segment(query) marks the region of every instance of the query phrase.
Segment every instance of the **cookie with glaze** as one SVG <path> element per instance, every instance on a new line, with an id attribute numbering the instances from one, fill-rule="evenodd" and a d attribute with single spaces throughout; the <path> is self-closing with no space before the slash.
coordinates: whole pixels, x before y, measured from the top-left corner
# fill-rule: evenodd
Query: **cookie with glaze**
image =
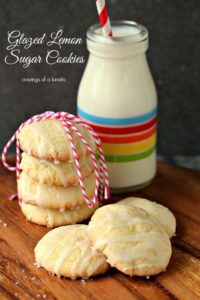
<path id="1" fill-rule="evenodd" d="M 23 127 L 19 134 L 19 140 L 21 149 L 28 154 L 35 157 L 40 159 L 51 160 L 65 161 L 72 160 L 74 158 L 70 143 L 65 130 L 63 126 L 59 121 L 54 119 L 44 120 L 27 125 Z M 71 135 L 79 158 L 86 156 L 88 154 L 88 150 L 76 133 L 70 128 Z M 96 150 L 96 146 L 95 141 L 89 131 L 81 125 L 75 124 L 77 128 L 94 151 Z"/>
<path id="2" fill-rule="evenodd" d="M 89 208 L 85 202 L 82 206 L 71 209 L 67 209 L 63 211 L 48 209 L 28 204 L 26 204 L 22 201 L 20 205 L 21 207 L 22 212 L 28 220 L 34 223 L 45 226 L 50 227 L 56 227 L 64 225 L 74 224 L 79 223 L 88 219 L 94 212 L 99 206 L 99 205 L 98 201 L 96 204 L 93 208 Z"/>
<path id="3" fill-rule="evenodd" d="M 176 229 L 176 220 L 174 216 L 170 210 L 166 207 L 162 205 L 152 201 L 143 198 L 129 197 L 118 202 L 118 204 L 126 205 L 130 205 L 136 207 L 144 209 L 147 213 L 157 219 L 157 220 L 166 232 L 170 238 L 175 235 Z"/>
<path id="4" fill-rule="evenodd" d="M 45 183 L 45 184 L 62 186 L 66 187 L 67 186 L 79 184 L 79 180 L 75 163 L 74 162 L 52 161 L 44 160 L 40 160 L 29 155 L 24 152 L 22 155 L 22 158 L 20 166 L 21 170 L 25 172 L 28 176 L 37 181 L 41 183 Z M 94 170 L 93 162 L 91 158 L 88 154 L 88 156 L 81 158 L 79 162 L 82 176 L 84 181 Z"/>
<path id="5" fill-rule="evenodd" d="M 18 192 L 19 198 L 23 199 L 26 204 L 31 204 L 33 205 L 51 209 L 58 209 L 56 210 L 72 208 L 82 205 L 85 201 L 79 184 L 77 185 L 69 186 L 65 187 L 40 183 L 28 176 L 25 172 L 21 172 L 20 177 L 18 181 Z M 95 188 L 95 176 L 93 172 L 92 174 L 85 179 L 84 183 L 86 191 L 88 198 L 92 198 L 94 194 Z"/>
<path id="6" fill-rule="evenodd" d="M 128 205 L 114 204 L 101 207 L 97 210 L 92 217 L 89 223 L 88 232 L 94 246 L 107 257 L 111 266 L 128 275 L 148 276 L 157 274 L 165 270 L 169 262 L 172 252 L 171 244 L 168 236 L 156 219 L 149 215 L 145 210 Z"/>
<path id="7" fill-rule="evenodd" d="M 73 279 L 79 278 L 83 278 L 87 279 L 92 276 L 104 273 L 109 269 L 109 265 L 106 261 L 106 257 L 96 250 L 92 245 L 87 233 L 87 225 L 82 225 L 78 224 L 74 225 L 60 227 L 50 231 L 38 242 L 35 248 L 35 256 L 37 264 L 41 266 L 51 273 L 55 274 L 60 277 L 61 276 L 67 277 Z"/>

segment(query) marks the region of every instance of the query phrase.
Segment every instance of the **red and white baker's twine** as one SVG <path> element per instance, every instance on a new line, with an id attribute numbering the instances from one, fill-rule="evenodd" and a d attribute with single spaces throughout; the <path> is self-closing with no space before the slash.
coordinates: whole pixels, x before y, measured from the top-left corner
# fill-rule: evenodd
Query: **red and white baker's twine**
<path id="1" fill-rule="evenodd" d="M 96 4 L 99 17 L 100 23 L 103 33 L 104 36 L 112 36 L 112 32 L 109 18 L 108 13 L 107 6 L 106 8 L 105 0 L 96 0 Z"/>
<path id="2" fill-rule="evenodd" d="M 52 119 L 56 119 L 61 122 L 65 130 L 70 143 L 73 154 L 78 176 L 81 189 L 83 196 L 88 206 L 89 207 L 93 207 L 97 200 L 98 195 L 101 201 L 103 198 L 103 189 L 104 191 L 104 198 L 107 199 L 110 197 L 110 193 L 107 167 L 102 148 L 102 143 L 95 131 L 87 124 L 77 117 L 69 113 L 63 112 L 57 112 L 47 111 L 47 112 L 34 116 L 29 119 L 23 123 L 21 125 L 8 142 L 3 150 L 2 155 L 2 162 L 5 167 L 6 168 L 11 171 L 16 171 L 16 177 L 18 182 L 20 174 L 20 165 L 21 155 L 19 141 L 19 133 L 23 127 L 29 124 L 43 120 Z M 70 128 L 75 132 L 84 144 L 89 152 L 91 156 L 94 166 L 94 170 L 96 181 L 95 189 L 94 194 L 92 201 L 89 200 L 86 192 L 82 176 L 77 153 L 71 133 Z M 81 133 L 75 125 L 75 124 L 79 124 L 86 128 L 90 133 L 93 137 L 97 146 L 98 151 L 99 155 L 99 168 L 98 165 L 96 157 L 95 159 L 95 154 Z M 10 166 L 7 162 L 6 158 L 7 152 L 11 145 L 16 139 L 16 166 Z"/>

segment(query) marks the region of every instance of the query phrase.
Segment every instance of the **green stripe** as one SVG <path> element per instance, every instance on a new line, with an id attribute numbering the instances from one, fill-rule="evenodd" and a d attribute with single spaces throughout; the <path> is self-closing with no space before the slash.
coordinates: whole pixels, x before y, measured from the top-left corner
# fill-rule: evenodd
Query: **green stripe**
<path id="1" fill-rule="evenodd" d="M 134 154 L 128 155 L 113 155 L 115 156 L 109 155 L 105 155 L 105 158 L 107 162 L 128 162 L 140 160 L 145 158 L 149 156 L 154 152 L 156 147 L 155 148 L 155 144 L 154 146 L 146 151 L 145 151 L 141 153 Z"/>

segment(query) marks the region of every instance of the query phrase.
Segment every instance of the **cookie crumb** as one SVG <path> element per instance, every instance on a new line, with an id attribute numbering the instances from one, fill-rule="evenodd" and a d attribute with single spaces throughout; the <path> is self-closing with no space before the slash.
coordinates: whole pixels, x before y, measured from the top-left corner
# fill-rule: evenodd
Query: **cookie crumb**
<path id="1" fill-rule="evenodd" d="M 32 276 L 31 279 L 32 280 L 36 280 L 36 276 Z"/>
<path id="2" fill-rule="evenodd" d="M 38 294 L 37 293 L 36 298 L 41 298 L 41 296 L 42 295 Z"/>
<path id="3" fill-rule="evenodd" d="M 41 268 L 41 265 L 39 263 L 35 262 L 34 261 L 34 266 L 37 268 Z"/>
<path id="4" fill-rule="evenodd" d="M 48 295 L 44 294 L 42 296 L 44 299 L 48 297 L 46 296 Z"/>
<path id="5" fill-rule="evenodd" d="M 86 285 L 86 281 L 83 279 L 81 279 L 81 283 L 84 285 Z"/>
<path id="6" fill-rule="evenodd" d="M 15 285 L 19 285 L 19 281 L 15 281 Z"/>
<path id="7" fill-rule="evenodd" d="M 17 297 L 18 295 L 18 293 L 14 293 L 14 296 Z"/>
<path id="8" fill-rule="evenodd" d="M 4 223 L 3 226 L 6 227 L 9 225 L 6 223 Z"/>

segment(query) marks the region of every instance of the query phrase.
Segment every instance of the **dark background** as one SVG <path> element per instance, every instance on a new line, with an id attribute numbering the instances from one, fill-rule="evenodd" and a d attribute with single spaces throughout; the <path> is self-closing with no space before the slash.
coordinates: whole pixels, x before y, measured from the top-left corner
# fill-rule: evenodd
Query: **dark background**
<path id="1" fill-rule="evenodd" d="M 124 19 L 134 20 L 145 25 L 150 30 L 150 48 L 148 52 L 149 63 L 157 86 L 159 105 L 159 128 L 158 153 L 167 160 L 195 168 L 200 168 L 200 48 L 200 0 L 184 0 L 107 0 L 111 20 Z M 27 0 L 0 0 L 1 7 L 0 14 L 0 124 L 1 131 L 0 140 L 0 151 L 20 123 L 32 115 L 47 110 L 63 110 L 75 113 L 77 89 L 85 64 L 57 64 L 49 67 L 46 63 L 33 65 L 26 69 L 19 64 L 10 67 L 4 63 L 4 58 L 7 53 L 6 49 L 7 43 L 7 31 L 17 29 L 30 36 L 35 36 L 56 31 L 60 28 L 64 29 L 65 36 L 73 36 L 85 38 L 85 32 L 92 23 L 98 22 L 95 0 L 77 0 L 73 1 L 63 0 L 56 1 L 48 0 L 37 0 L 33 1 Z M 42 76 L 66 77 L 67 83 L 21 83 L 21 77 L 44 77 Z M 87 52 L 83 43 L 80 47 L 65 48 L 65 55 L 72 51 L 79 55 L 87 57 Z M 35 46 L 26 51 L 23 55 L 45 54 L 47 48 L 43 46 Z"/>

